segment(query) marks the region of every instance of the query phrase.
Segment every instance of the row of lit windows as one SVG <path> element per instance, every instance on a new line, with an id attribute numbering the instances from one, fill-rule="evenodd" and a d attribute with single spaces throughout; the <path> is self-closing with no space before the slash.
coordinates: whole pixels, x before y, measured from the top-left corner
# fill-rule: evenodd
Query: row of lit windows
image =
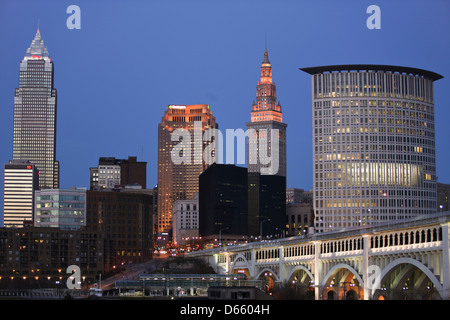
<path id="1" fill-rule="evenodd" d="M 402 74 L 373 72 L 346 72 L 317 74 L 313 76 L 313 84 L 314 98 L 349 96 L 354 96 L 393 97 L 428 101 L 433 102 L 433 81 L 425 78 Z"/>

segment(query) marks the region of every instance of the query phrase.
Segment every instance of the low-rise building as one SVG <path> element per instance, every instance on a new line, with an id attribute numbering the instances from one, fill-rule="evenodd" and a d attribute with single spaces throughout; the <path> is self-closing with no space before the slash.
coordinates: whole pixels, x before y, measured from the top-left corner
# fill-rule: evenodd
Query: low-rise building
<path id="1" fill-rule="evenodd" d="M 194 239 L 197 239 L 199 236 L 199 204 L 198 193 L 195 193 L 193 199 L 187 200 L 176 200 L 173 205 L 173 213 L 172 217 L 173 221 L 173 238 L 174 244 L 182 246 Z"/>

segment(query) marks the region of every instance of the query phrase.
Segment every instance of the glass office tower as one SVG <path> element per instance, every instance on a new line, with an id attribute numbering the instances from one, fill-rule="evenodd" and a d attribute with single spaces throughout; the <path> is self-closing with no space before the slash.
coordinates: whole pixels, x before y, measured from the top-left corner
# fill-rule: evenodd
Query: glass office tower
<path id="1" fill-rule="evenodd" d="M 320 232 L 336 230 L 344 228 L 378 224 L 436 212 L 436 168 L 433 82 L 443 77 L 433 72 L 414 68 L 380 65 L 335 65 L 300 69 L 312 75 L 313 155 L 315 229 Z"/>

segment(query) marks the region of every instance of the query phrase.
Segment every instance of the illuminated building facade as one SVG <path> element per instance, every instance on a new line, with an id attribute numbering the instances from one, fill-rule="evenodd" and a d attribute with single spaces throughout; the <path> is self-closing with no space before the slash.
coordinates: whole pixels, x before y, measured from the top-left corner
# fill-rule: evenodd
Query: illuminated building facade
<path id="1" fill-rule="evenodd" d="M 179 200 L 186 200 L 193 199 L 194 194 L 198 192 L 199 184 L 199 175 L 209 166 L 207 161 L 203 158 L 203 153 L 206 149 L 207 145 L 203 140 L 203 133 L 209 129 L 218 129 L 218 126 L 208 104 L 198 104 L 196 105 L 169 105 L 158 127 L 158 233 L 162 234 L 170 231 L 172 227 L 172 214 L 174 201 Z M 188 133 L 189 142 L 185 141 L 189 150 L 182 150 L 186 161 L 182 163 L 174 162 L 172 155 L 174 146 L 180 144 L 180 140 L 177 138 L 172 141 L 172 136 L 175 130 L 181 130 Z"/>
<path id="2" fill-rule="evenodd" d="M 268 56 L 267 48 L 264 54 L 264 58 L 262 63 L 260 80 L 257 85 L 257 90 L 256 103 L 253 101 L 251 113 L 251 122 L 247 123 L 247 130 L 254 129 L 257 138 L 263 138 L 267 139 L 267 143 L 264 148 L 259 140 L 257 145 L 253 146 L 250 143 L 248 147 L 248 173 L 255 172 L 264 174 L 261 169 L 270 167 L 275 163 L 264 163 L 263 159 L 268 155 L 272 155 L 272 160 L 277 162 L 277 171 L 270 173 L 286 177 L 286 124 L 282 122 L 282 114 L 280 102 L 277 103 L 276 90 L 276 86 L 272 79 L 272 68 Z M 273 136 L 278 139 L 277 150 L 271 150 L 272 142 L 271 144 L 272 132 L 275 128 L 279 132 Z M 257 161 L 250 161 L 253 159 Z"/>
<path id="3" fill-rule="evenodd" d="M 19 87 L 15 89 L 14 106 L 13 149 L 13 159 L 28 160 L 37 166 L 39 173 L 39 188 L 59 188 L 59 162 L 55 160 L 56 148 L 57 93 L 53 85 L 54 79 L 54 67 L 40 34 L 39 29 L 20 64 Z"/>
<path id="4" fill-rule="evenodd" d="M 9 163 L 4 165 L 4 176 L 3 225 L 6 227 L 23 227 L 25 221 L 33 222 L 34 204 L 34 199 L 35 193 L 38 189 L 39 180 L 38 171 L 33 163 L 25 160 L 11 160 Z"/>
<path id="5" fill-rule="evenodd" d="M 101 234 L 92 231 L 80 230 L 62 230 L 58 228 L 36 227 L 30 225 L 23 228 L 0 228 L 0 288 L 53 288 L 67 288 L 66 283 L 67 276 L 66 271 L 69 266 L 76 265 L 80 268 L 82 287 L 93 283 L 99 278 L 99 274 L 104 274 L 104 245 Z"/>
<path id="6" fill-rule="evenodd" d="M 77 230 L 86 225 L 86 189 L 73 187 L 69 189 L 43 189 L 35 192 L 35 203 L 34 226 L 39 227 L 49 227 L 58 228 L 66 230 Z"/>
<path id="7" fill-rule="evenodd" d="M 287 164 L 286 159 L 286 124 L 282 122 L 282 112 L 280 102 L 277 103 L 276 88 L 272 78 L 272 69 L 266 48 L 260 71 L 260 80 L 257 85 L 256 100 L 252 105 L 251 116 L 251 122 L 247 123 L 247 131 L 249 135 L 247 150 L 248 186 L 248 229 L 249 235 L 258 236 L 279 233 L 278 229 L 284 228 L 286 215 L 285 201 Z M 263 222 L 267 222 L 262 230 Z"/>
<path id="8" fill-rule="evenodd" d="M 436 169 L 433 82 L 443 77 L 438 74 L 424 70 L 412 68 L 381 65 L 338 65 L 334 66 L 315 67 L 300 69 L 312 75 L 313 153 L 314 195 L 315 229 L 319 232 L 388 222 L 436 212 Z"/>

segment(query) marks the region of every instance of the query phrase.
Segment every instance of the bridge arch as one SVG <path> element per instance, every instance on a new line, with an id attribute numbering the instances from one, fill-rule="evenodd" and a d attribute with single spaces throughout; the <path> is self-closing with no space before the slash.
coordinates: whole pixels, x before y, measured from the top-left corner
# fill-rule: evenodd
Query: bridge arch
<path id="1" fill-rule="evenodd" d="M 252 278 L 254 275 L 253 268 L 251 268 L 251 265 L 244 255 L 242 253 L 238 253 L 231 264 L 230 271 L 230 273 L 234 273 L 238 270 L 246 270 L 246 272 L 244 272 L 248 277 Z"/>
<path id="2" fill-rule="evenodd" d="M 319 294 L 325 299 L 329 299 L 327 298 L 330 297 L 330 293 L 334 292 L 334 296 L 341 299 L 345 299 L 347 294 L 351 294 L 352 298 L 359 295 L 362 299 L 364 285 L 364 281 L 358 271 L 349 265 L 344 263 L 339 263 L 331 268 L 327 273 L 323 279 L 320 285 L 320 290 Z M 331 282 L 335 279 L 339 272 L 341 272 L 341 276 L 337 279 L 338 283 L 332 286 Z M 354 282 L 353 284 L 358 287 L 351 287 L 350 279 L 356 278 L 356 285 Z"/>
<path id="3" fill-rule="evenodd" d="M 292 277 L 294 276 L 296 272 L 301 270 L 305 272 L 310 278 L 313 284 L 314 282 L 315 284 L 315 278 L 314 276 L 309 269 L 304 266 L 300 265 L 296 266 L 290 270 L 286 278 L 288 281 L 292 281 Z"/>
<path id="4" fill-rule="evenodd" d="M 422 287 L 425 283 L 425 279 L 431 281 L 434 286 L 439 294 L 440 298 L 442 298 L 443 287 L 438 279 L 434 273 L 425 265 L 419 261 L 412 258 L 404 257 L 396 260 L 390 263 L 381 271 L 380 278 L 381 279 L 380 284 L 385 285 L 391 275 L 395 272 L 397 272 L 392 283 L 390 285 L 392 290 L 400 290 L 404 281 L 414 270 L 411 266 L 416 268 L 424 274 L 418 277 L 415 284 L 418 287 Z M 373 288 L 371 294 L 376 300 L 382 295 L 384 299 L 383 291 L 386 288 Z M 400 271 L 397 270 L 401 265 L 405 265 L 407 267 Z"/>
<path id="5" fill-rule="evenodd" d="M 276 272 L 270 268 L 268 267 L 266 267 L 259 272 L 255 278 L 255 279 L 259 279 L 260 277 L 265 276 L 271 277 L 274 281 L 280 281 L 280 279 Z"/>

